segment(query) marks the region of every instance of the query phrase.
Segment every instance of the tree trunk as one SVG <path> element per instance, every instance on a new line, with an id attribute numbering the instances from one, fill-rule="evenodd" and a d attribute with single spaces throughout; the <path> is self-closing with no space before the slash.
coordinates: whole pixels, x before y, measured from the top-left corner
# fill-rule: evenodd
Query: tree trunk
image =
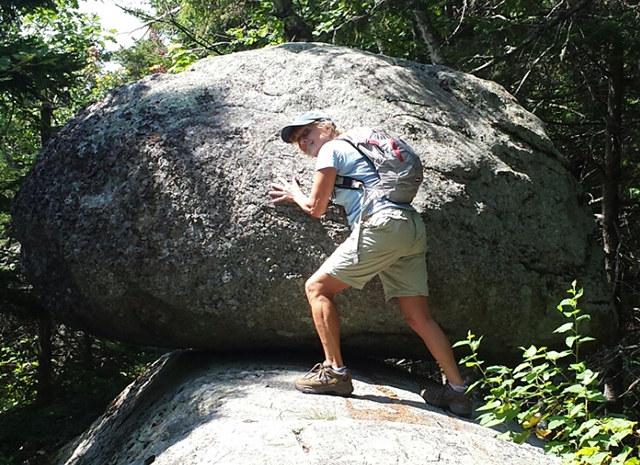
<path id="1" fill-rule="evenodd" d="M 612 43 L 609 64 L 607 110 L 606 123 L 605 160 L 603 188 L 603 239 L 606 256 L 605 265 L 611 285 L 612 295 L 617 303 L 619 299 L 619 273 L 618 258 L 620 242 L 619 227 L 619 188 L 621 172 L 622 148 L 622 123 L 623 75 L 624 67 L 622 38 L 616 38 Z"/>
<path id="2" fill-rule="evenodd" d="M 43 148 L 51 137 L 53 133 L 52 126 L 53 106 L 48 102 L 42 102 L 40 109 L 40 126 L 41 144 Z"/>
<path id="3" fill-rule="evenodd" d="M 285 33 L 288 39 L 293 42 L 308 42 L 313 41 L 313 37 L 312 30 L 302 17 L 301 17 L 294 11 L 292 1 L 290 0 L 273 0 L 273 4 L 275 8 L 276 12 L 275 16 L 283 21 Z"/>
<path id="4" fill-rule="evenodd" d="M 37 357 L 38 361 L 37 378 L 37 401 L 40 403 L 47 403 L 53 396 L 53 376 L 52 353 L 52 321 L 50 315 L 43 309 L 37 306 L 36 311 L 39 316 L 37 320 L 38 332 L 38 342 L 37 346 L 38 352 Z"/>
<path id="5" fill-rule="evenodd" d="M 432 26 L 427 16 L 416 1 L 411 4 L 412 9 L 412 13 L 414 21 L 414 26 L 421 40 L 425 46 L 429 54 L 431 60 L 431 64 L 436 65 L 443 65 L 444 63 L 439 53 L 440 46 L 439 42 L 431 31 L 432 31 Z"/>
<path id="6" fill-rule="evenodd" d="M 32 304 L 33 313 L 36 317 L 37 323 L 37 355 L 38 365 L 36 374 L 37 388 L 36 402 L 40 403 L 46 403 L 50 401 L 53 396 L 53 376 L 52 353 L 52 322 L 51 317 L 48 312 L 38 305 Z M 45 101 L 40 105 L 40 126 L 41 146 L 44 147 L 51 137 L 53 132 L 52 127 L 53 107 L 50 103 Z"/>
<path id="7" fill-rule="evenodd" d="M 611 293 L 620 316 L 620 305 L 619 248 L 621 244 L 619 229 L 619 188 L 621 177 L 622 143 L 622 110 L 624 83 L 624 50 L 622 38 L 618 36 L 613 38 L 609 60 L 607 109 L 606 124 L 605 163 L 603 189 L 603 242 L 606 255 L 605 260 L 605 266 L 611 286 Z M 623 404 L 620 398 L 623 389 L 621 372 L 623 367 L 621 357 L 619 353 L 611 361 L 608 371 L 605 375 L 605 383 L 604 390 L 607 401 L 606 406 L 607 411 L 613 413 L 621 413 L 623 409 Z"/>

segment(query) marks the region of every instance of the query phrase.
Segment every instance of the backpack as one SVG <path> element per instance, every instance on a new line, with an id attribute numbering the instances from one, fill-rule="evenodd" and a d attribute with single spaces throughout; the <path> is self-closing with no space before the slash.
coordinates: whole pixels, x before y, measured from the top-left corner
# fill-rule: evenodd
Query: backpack
<path id="1" fill-rule="evenodd" d="M 349 143 L 371 163 L 379 177 L 379 182 L 373 185 L 366 186 L 359 180 L 344 176 L 337 176 L 335 187 L 354 189 L 365 188 L 371 201 L 382 198 L 386 198 L 392 202 L 400 204 L 410 204 L 423 180 L 423 170 L 421 160 L 413 148 L 402 139 L 389 136 L 383 129 L 357 128 L 336 137 Z"/>

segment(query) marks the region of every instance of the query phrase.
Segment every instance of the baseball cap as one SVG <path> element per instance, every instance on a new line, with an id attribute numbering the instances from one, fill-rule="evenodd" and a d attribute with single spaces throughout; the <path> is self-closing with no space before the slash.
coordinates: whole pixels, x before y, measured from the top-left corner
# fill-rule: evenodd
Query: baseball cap
<path id="1" fill-rule="evenodd" d="M 331 121 L 330 117 L 324 113 L 319 111 L 309 111 L 297 117 L 293 122 L 286 126 L 281 129 L 280 134 L 283 141 L 289 143 L 291 142 L 290 138 L 292 133 L 297 129 L 317 121 L 327 120 Z"/>

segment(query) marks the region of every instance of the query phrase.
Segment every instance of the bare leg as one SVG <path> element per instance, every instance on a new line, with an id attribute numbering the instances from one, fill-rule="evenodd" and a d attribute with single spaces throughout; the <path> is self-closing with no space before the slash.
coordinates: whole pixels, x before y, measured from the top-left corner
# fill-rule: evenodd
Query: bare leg
<path id="1" fill-rule="evenodd" d="M 461 386 L 465 384 L 459 372 L 450 343 L 446 336 L 435 320 L 431 317 L 427 296 L 412 296 L 410 297 L 398 297 L 397 299 L 406 320 L 410 326 L 423 340 L 431 353 L 441 367 L 449 383 Z"/>
<path id="2" fill-rule="evenodd" d="M 333 299 L 340 292 L 350 286 L 323 272 L 318 271 L 305 282 L 305 292 L 311 308 L 314 324 L 321 341 L 325 355 L 325 360 L 334 366 L 339 367 L 343 365 L 340 347 L 340 323 L 338 310 Z"/>

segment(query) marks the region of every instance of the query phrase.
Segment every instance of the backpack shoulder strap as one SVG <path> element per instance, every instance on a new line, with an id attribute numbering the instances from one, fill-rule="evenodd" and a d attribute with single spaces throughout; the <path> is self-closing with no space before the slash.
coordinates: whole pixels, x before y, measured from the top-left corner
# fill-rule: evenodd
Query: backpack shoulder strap
<path id="1" fill-rule="evenodd" d="M 337 139 L 345 141 L 355 149 L 369 164 L 375 173 L 379 176 L 374 162 L 367 154 L 367 152 L 360 147 L 361 144 L 365 144 L 373 142 L 372 137 L 375 133 L 375 131 L 366 127 L 359 127 L 348 131 L 337 137 Z"/>

